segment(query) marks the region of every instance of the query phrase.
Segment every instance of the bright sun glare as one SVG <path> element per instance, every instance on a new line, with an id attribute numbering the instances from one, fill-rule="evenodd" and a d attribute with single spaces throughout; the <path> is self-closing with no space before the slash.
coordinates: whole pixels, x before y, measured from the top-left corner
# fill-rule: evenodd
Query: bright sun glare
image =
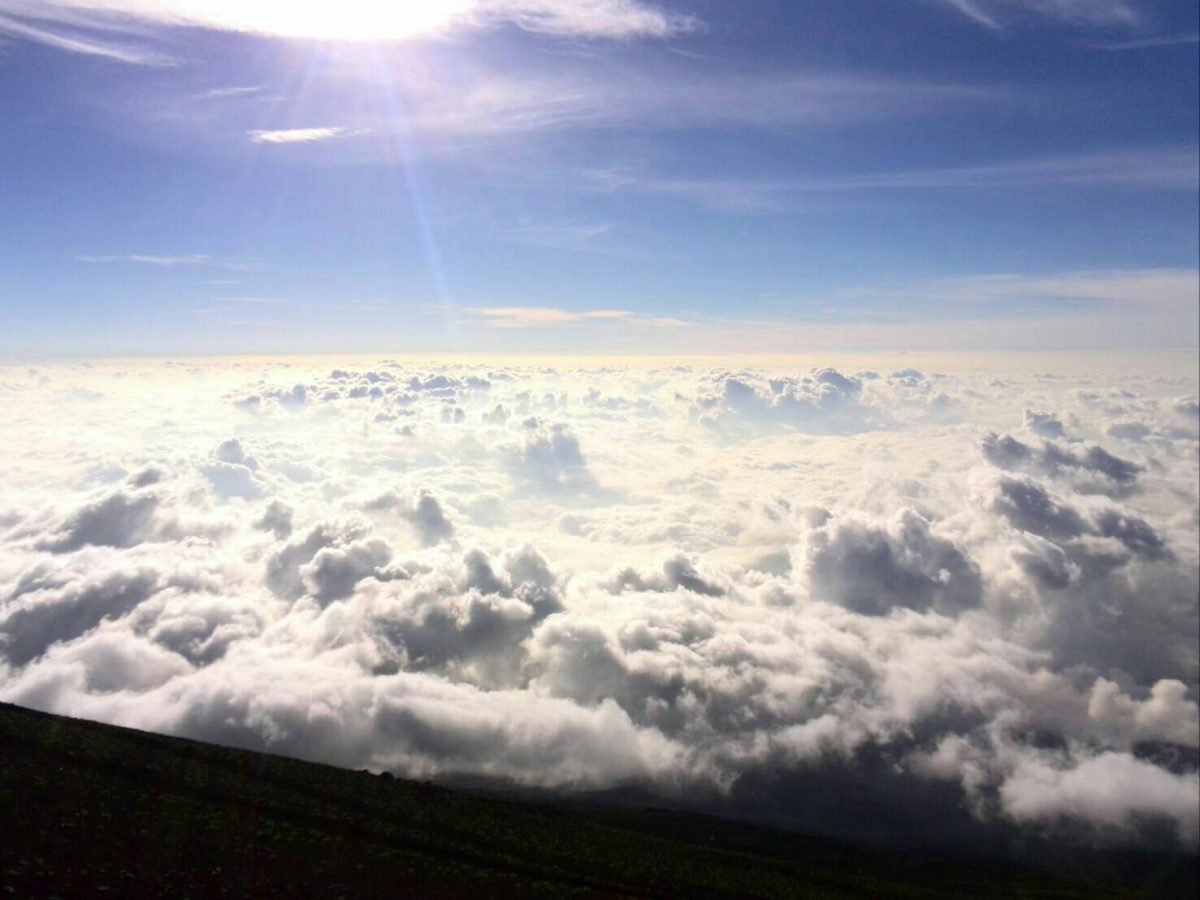
<path id="1" fill-rule="evenodd" d="M 174 0 L 161 0 L 171 17 L 201 25 L 291 38 L 358 41 L 365 40 L 394 40 L 431 32 L 449 24 L 451 20 L 470 11 L 475 5 L 474 0 L 342 0 L 335 2 L 323 0 Z"/>

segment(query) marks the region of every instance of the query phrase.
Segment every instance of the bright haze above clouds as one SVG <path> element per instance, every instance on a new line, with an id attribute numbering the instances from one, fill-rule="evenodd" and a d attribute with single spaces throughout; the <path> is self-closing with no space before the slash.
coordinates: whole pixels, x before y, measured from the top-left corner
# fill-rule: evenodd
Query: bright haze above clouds
<path id="1" fill-rule="evenodd" d="M 0 181 L 0 307 L 6 319 L 0 352 L 35 356 L 186 352 L 590 350 L 680 352 L 882 348 L 997 349 L 1195 346 L 1197 338 L 1197 5 L 1187 0 L 854 0 L 787 4 L 622 0 L 447 0 L 419 3 L 292 3 L 180 0 L 0 0 L 0 132 L 6 176 Z M 284 300 L 251 320 L 210 314 L 233 295 Z M 233 273 L 220 263 L 231 258 L 253 263 Z"/>

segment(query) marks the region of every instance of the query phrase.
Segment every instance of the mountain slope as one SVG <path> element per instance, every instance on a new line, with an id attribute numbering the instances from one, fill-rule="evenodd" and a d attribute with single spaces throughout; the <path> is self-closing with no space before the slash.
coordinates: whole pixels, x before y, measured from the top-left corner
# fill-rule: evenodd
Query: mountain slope
<path id="1" fill-rule="evenodd" d="M 1120 887 L 1097 885 L 1003 866 L 959 864 L 892 856 L 843 844 L 711 818 L 649 809 L 594 809 L 506 801 L 424 784 L 53 716 L 0 703 L 0 803 L 5 811 L 0 851 L 0 886 L 16 896 L 287 896 L 521 895 L 839 897 L 964 897 L 1093 898 L 1134 896 Z"/>

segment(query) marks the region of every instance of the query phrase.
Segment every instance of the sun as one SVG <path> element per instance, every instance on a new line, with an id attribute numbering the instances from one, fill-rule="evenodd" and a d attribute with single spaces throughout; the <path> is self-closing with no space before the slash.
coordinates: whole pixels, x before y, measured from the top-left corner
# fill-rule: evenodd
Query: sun
<path id="1" fill-rule="evenodd" d="M 295 39 L 346 41 L 397 40 L 438 31 L 471 11 L 476 5 L 475 0 L 328 0 L 160 0 L 160 4 L 169 17 L 188 24 Z"/>

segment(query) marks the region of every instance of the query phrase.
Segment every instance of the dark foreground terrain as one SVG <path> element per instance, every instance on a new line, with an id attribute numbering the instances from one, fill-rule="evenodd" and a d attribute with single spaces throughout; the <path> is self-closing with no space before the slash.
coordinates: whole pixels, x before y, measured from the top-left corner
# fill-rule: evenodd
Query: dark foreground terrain
<path id="1" fill-rule="evenodd" d="M 580 896 L 939 897 L 1111 898 L 1161 895 L 1157 887 L 1102 884 L 1008 867 L 912 858 L 701 816 L 648 809 L 593 809 L 512 802 L 423 784 L 52 716 L 0 703 L 0 893 L 29 897 L 388 896 Z"/>

